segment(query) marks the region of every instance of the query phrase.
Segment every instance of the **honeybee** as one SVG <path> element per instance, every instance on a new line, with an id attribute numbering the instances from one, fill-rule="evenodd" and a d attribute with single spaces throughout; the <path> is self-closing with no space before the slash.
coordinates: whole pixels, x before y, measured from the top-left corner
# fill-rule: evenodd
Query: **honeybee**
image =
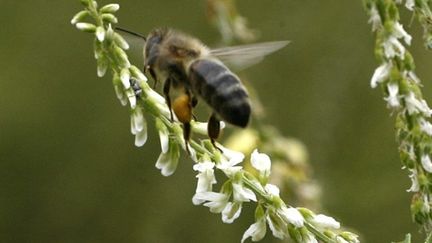
<path id="1" fill-rule="evenodd" d="M 184 137 L 186 144 L 186 148 L 189 153 L 188 142 L 190 138 L 191 128 L 190 122 L 193 117 L 192 109 L 196 106 L 199 100 L 203 100 L 212 110 L 208 123 L 207 131 L 212 144 L 217 149 L 215 142 L 220 132 L 220 120 L 242 128 L 246 127 L 250 119 L 251 107 L 247 91 L 238 77 L 226 65 L 242 69 L 261 61 L 263 57 L 287 45 L 289 41 L 279 41 L 229 47 L 210 49 L 196 38 L 176 30 L 165 28 L 159 28 L 151 31 L 147 37 L 117 27 L 118 30 L 140 37 L 145 41 L 143 53 L 144 57 L 144 72 L 149 73 L 156 82 L 163 81 L 163 93 L 170 111 L 171 121 L 173 121 L 173 111 L 177 118 L 183 125 Z M 172 87 L 181 92 L 173 100 L 170 93 Z"/>

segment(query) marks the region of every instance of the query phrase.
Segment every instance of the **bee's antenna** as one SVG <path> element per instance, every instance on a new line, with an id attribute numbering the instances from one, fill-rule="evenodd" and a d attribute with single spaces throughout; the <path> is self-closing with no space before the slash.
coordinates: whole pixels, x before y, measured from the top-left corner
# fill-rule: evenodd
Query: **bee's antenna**
<path id="1" fill-rule="evenodd" d="M 116 30 L 130 34 L 143 39 L 145 41 L 146 41 L 146 37 L 138 33 L 125 29 L 124 29 L 120 27 L 115 27 L 115 31 Z"/>

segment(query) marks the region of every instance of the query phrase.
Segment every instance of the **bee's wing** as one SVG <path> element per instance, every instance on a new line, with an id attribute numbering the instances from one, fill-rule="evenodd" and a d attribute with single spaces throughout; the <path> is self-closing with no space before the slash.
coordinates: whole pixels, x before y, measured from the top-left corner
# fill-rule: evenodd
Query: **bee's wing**
<path id="1" fill-rule="evenodd" d="M 147 38 L 142 35 L 119 27 L 116 27 L 115 30 L 116 31 L 124 38 L 129 45 L 129 50 L 127 51 L 130 56 L 131 57 L 141 62 L 142 62 L 143 56 L 143 49 L 145 45 L 146 39 Z"/>
<path id="2" fill-rule="evenodd" d="M 244 45 L 220 48 L 211 50 L 211 54 L 219 59 L 226 64 L 238 70 L 244 69 L 262 61 L 265 56 L 270 54 L 282 48 L 287 45 L 290 41 L 275 41 L 273 42 L 265 42 L 261 43 Z"/>

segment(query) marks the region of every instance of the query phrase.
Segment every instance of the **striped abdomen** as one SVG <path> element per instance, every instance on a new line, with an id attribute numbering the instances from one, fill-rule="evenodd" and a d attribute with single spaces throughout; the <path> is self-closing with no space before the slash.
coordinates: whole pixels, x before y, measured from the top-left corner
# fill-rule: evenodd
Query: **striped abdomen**
<path id="1" fill-rule="evenodd" d="M 191 64 L 189 72 L 189 78 L 193 91 L 205 100 L 208 105 L 218 114 L 221 119 L 227 122 L 241 127 L 245 127 L 249 120 L 251 110 L 248 95 L 245 89 L 238 78 L 226 67 L 224 65 L 213 60 L 200 59 Z"/>

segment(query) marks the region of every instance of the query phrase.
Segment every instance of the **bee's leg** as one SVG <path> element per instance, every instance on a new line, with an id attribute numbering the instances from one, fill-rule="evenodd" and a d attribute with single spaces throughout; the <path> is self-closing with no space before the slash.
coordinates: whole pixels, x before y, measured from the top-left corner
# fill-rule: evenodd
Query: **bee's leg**
<path id="1" fill-rule="evenodd" d="M 190 104 L 190 99 L 191 99 L 188 93 L 186 91 L 186 93 L 176 98 L 173 103 L 173 109 L 178 119 L 183 125 L 183 135 L 185 143 L 186 151 L 190 156 L 189 143 L 191 131 L 191 127 L 190 123 L 192 115 L 192 108 Z"/>
<path id="2" fill-rule="evenodd" d="M 151 67 L 150 65 L 145 65 L 147 66 L 144 66 L 143 72 L 146 73 L 147 73 L 147 70 L 154 81 L 153 88 L 154 90 L 157 87 L 158 79 L 157 79 L 154 71 Z"/>
<path id="3" fill-rule="evenodd" d="M 191 107 L 194 108 L 195 108 L 198 103 L 198 101 L 196 97 L 194 96 L 192 96 L 191 99 Z"/>
<path id="4" fill-rule="evenodd" d="M 191 94 L 192 92 L 188 90 L 187 89 L 186 93 L 189 97 L 189 104 L 191 111 L 192 118 L 196 121 L 197 119 L 195 115 L 193 114 L 192 109 L 196 107 L 198 103 L 198 99 L 196 98 L 197 97 Z"/>
<path id="5" fill-rule="evenodd" d="M 217 119 L 215 114 L 213 113 L 210 117 L 208 123 L 208 135 L 211 141 L 211 142 L 215 148 L 222 152 L 222 151 L 217 145 L 216 147 L 215 140 L 219 137 L 220 131 L 220 121 Z"/>
<path id="6" fill-rule="evenodd" d="M 191 126 L 189 122 L 185 123 L 183 123 L 183 135 L 185 143 L 186 150 L 188 155 L 191 155 L 189 148 L 189 143 L 191 131 Z"/>
<path id="7" fill-rule="evenodd" d="M 171 100 L 169 94 L 170 89 L 172 81 L 171 78 L 167 78 L 165 81 L 163 89 L 163 91 L 167 104 L 168 107 L 170 112 L 170 117 L 172 123 L 174 121 L 173 117 L 173 113 L 171 107 Z"/>

